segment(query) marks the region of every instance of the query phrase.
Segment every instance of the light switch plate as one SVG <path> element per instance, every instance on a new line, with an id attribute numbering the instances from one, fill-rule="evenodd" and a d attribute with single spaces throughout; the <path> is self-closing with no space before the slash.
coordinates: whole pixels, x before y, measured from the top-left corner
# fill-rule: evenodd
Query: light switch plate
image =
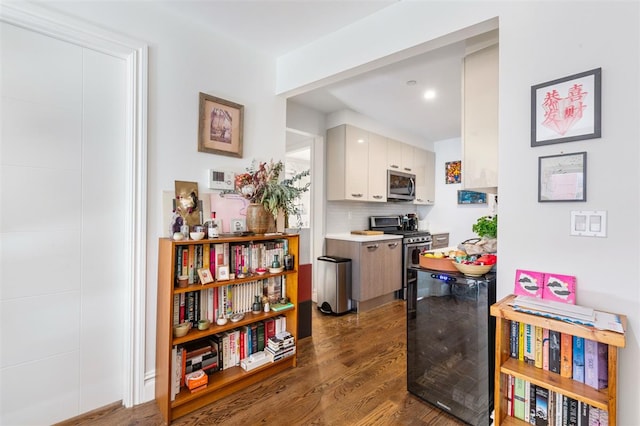
<path id="1" fill-rule="evenodd" d="M 607 228 L 606 211 L 571 211 L 571 224 L 570 235 L 583 236 L 606 237 L 607 233 L 606 232 Z"/>

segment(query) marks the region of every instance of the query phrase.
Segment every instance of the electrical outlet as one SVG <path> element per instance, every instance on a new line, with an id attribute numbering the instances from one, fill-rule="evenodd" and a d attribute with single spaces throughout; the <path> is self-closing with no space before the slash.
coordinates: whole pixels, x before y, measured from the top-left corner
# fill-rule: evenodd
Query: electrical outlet
<path id="1" fill-rule="evenodd" d="M 607 233 L 606 230 L 606 211 L 571 211 L 571 224 L 570 235 L 581 236 L 585 236 L 606 237 Z"/>

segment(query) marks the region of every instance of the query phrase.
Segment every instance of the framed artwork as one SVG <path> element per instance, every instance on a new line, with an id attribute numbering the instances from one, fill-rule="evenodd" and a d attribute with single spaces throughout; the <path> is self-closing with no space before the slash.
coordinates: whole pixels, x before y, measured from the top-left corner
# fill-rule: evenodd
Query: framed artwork
<path id="1" fill-rule="evenodd" d="M 452 184 L 461 183 L 461 161 L 455 161 L 451 162 L 445 162 L 445 184 Z"/>
<path id="2" fill-rule="evenodd" d="M 476 192 L 474 191 L 458 190 L 458 204 L 487 204 L 487 197 L 486 193 Z"/>
<path id="3" fill-rule="evenodd" d="M 242 158 L 243 136 L 243 121 L 244 109 L 243 105 L 238 104 L 202 93 L 199 93 L 199 121 L 198 144 L 198 151 L 241 158 Z"/>
<path id="4" fill-rule="evenodd" d="M 207 284 L 213 282 L 214 280 L 210 270 L 207 268 L 201 268 L 197 270 L 200 280 L 201 284 Z"/>
<path id="5" fill-rule="evenodd" d="M 601 137 L 601 67 L 592 70 L 536 85 L 531 87 L 531 143 L 532 147 Z"/>
<path id="6" fill-rule="evenodd" d="M 245 232 L 246 230 L 246 220 L 241 218 L 235 218 L 231 220 L 231 226 L 230 224 L 231 232 Z"/>
<path id="7" fill-rule="evenodd" d="M 538 201 L 543 202 L 566 201 L 586 201 L 586 171 L 587 152 L 579 152 L 577 153 L 565 154 L 539 157 L 538 162 Z"/>
<path id="8" fill-rule="evenodd" d="M 174 209 L 185 221 L 191 227 L 200 223 L 200 210 L 201 202 L 198 197 L 198 186 L 197 182 L 181 181 L 174 181 L 175 189 Z"/>
<path id="9" fill-rule="evenodd" d="M 225 265 L 223 265 L 218 267 L 217 272 L 217 280 L 228 280 L 230 279 L 229 272 L 229 266 Z"/>

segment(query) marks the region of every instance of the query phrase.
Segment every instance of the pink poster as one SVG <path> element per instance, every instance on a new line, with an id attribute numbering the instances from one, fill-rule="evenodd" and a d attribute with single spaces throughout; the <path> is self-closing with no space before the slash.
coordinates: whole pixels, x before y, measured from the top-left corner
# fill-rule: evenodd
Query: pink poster
<path id="1" fill-rule="evenodd" d="M 514 294 L 542 298 L 543 296 L 543 291 L 544 277 L 543 273 L 539 272 L 523 270 L 517 269 L 516 273 L 514 289 Z"/>
<path id="2" fill-rule="evenodd" d="M 563 275 L 557 274 L 545 273 L 543 299 L 572 304 L 576 303 L 575 291 L 576 287 L 576 277 L 574 276 Z"/>

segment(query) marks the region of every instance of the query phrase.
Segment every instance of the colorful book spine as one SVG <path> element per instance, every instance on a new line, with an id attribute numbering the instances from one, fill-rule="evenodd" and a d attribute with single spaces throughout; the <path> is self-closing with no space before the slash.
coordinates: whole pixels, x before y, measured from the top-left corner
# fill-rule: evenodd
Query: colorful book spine
<path id="1" fill-rule="evenodd" d="M 521 322 L 519 323 L 518 344 L 518 360 L 523 361 L 524 361 L 524 334 L 525 324 Z"/>
<path id="2" fill-rule="evenodd" d="M 511 321 L 511 326 L 509 330 L 509 352 L 512 358 L 518 359 L 518 330 L 519 328 L 518 321 Z"/>
<path id="3" fill-rule="evenodd" d="M 525 384 L 524 399 L 525 397 L 524 406 L 524 421 L 528 423 L 530 422 L 531 399 L 531 384 L 528 380 L 524 380 Z"/>
<path id="4" fill-rule="evenodd" d="M 537 385 L 535 393 L 536 397 L 535 409 L 536 413 L 535 420 L 535 426 L 548 426 L 548 395 L 549 391 L 547 389 Z"/>
<path id="5" fill-rule="evenodd" d="M 534 330 L 535 338 L 535 355 L 534 359 L 535 359 L 534 365 L 538 368 L 543 368 L 543 328 L 539 326 L 535 326 Z"/>
<path id="6" fill-rule="evenodd" d="M 561 333 L 550 329 L 549 334 L 549 371 L 560 374 L 561 352 L 561 342 L 560 344 L 561 337 Z"/>
<path id="7" fill-rule="evenodd" d="M 537 386 L 533 384 L 530 384 L 529 407 L 529 424 L 534 425 L 536 424 L 536 398 Z"/>
<path id="8" fill-rule="evenodd" d="M 585 370 L 585 363 L 584 356 L 585 358 L 584 347 L 584 338 L 576 336 L 573 336 L 573 380 L 584 383 L 585 377 L 584 378 Z"/>
<path id="9" fill-rule="evenodd" d="M 525 348 L 524 357 L 524 361 L 529 364 L 534 365 L 535 363 L 535 327 L 530 324 L 525 324 L 525 331 L 524 340 Z"/>
<path id="10" fill-rule="evenodd" d="M 605 389 L 608 385 L 608 345 L 585 338 L 585 379 L 584 383 L 596 389 Z"/>
<path id="11" fill-rule="evenodd" d="M 515 377 L 514 394 L 514 417 L 519 419 L 524 420 L 525 416 L 524 412 L 525 410 L 525 380 Z"/>
<path id="12" fill-rule="evenodd" d="M 542 353 L 543 357 L 542 368 L 544 370 L 549 370 L 549 329 L 545 328 L 544 327 L 543 332 Z"/>
<path id="13" fill-rule="evenodd" d="M 572 359 L 572 342 L 573 336 L 564 332 L 561 336 L 561 368 L 560 373 L 562 377 L 572 378 L 572 375 L 573 364 Z"/>

